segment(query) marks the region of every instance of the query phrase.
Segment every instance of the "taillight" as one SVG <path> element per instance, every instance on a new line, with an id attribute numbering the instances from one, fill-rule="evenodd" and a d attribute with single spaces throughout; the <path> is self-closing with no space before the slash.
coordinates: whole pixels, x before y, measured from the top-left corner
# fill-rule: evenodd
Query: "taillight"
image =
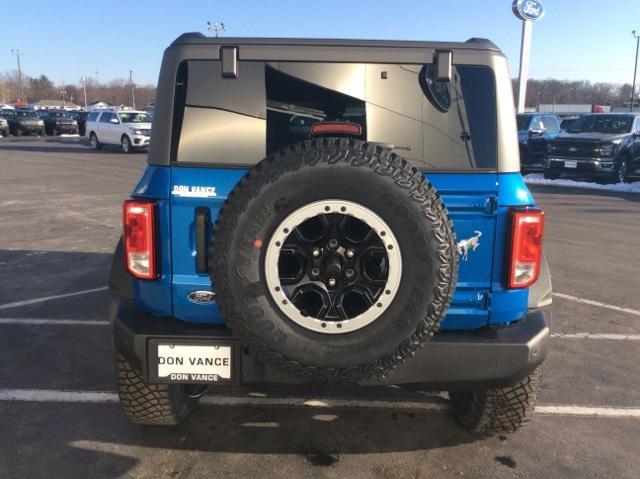
<path id="1" fill-rule="evenodd" d="M 311 135 L 343 134 L 347 135 L 360 136 L 362 133 L 362 128 L 360 124 L 349 122 L 331 122 L 328 121 L 324 122 L 317 122 L 311 126 Z"/>
<path id="2" fill-rule="evenodd" d="M 140 279 L 152 279 L 156 277 L 155 254 L 155 235 L 154 231 L 155 215 L 155 207 L 153 203 L 136 201 L 125 201 L 123 209 L 123 214 L 124 233 L 123 237 L 126 267 L 131 274 Z"/>
<path id="3" fill-rule="evenodd" d="M 538 278 L 541 260 L 544 224 L 544 213 L 536 209 L 529 209 L 512 211 L 511 248 L 508 271 L 507 287 L 511 289 L 525 288 L 533 284 Z"/>

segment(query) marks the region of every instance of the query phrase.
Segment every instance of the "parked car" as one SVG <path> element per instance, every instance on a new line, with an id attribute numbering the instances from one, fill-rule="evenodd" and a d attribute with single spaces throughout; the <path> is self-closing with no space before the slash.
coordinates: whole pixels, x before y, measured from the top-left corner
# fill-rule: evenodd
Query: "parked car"
<path id="1" fill-rule="evenodd" d="M 7 119 L 1 116 L 0 117 L 0 136 L 4 137 L 9 136 L 9 125 Z"/>
<path id="2" fill-rule="evenodd" d="M 544 167 L 544 156 L 547 143 L 549 140 L 555 138 L 560 132 L 560 123 L 557 117 L 552 114 L 532 113 L 517 114 L 517 122 L 520 151 L 521 171 L 524 173 L 542 171 Z"/>
<path id="3" fill-rule="evenodd" d="M 54 136 L 64 134 L 78 134 L 78 125 L 75 119 L 72 118 L 71 112 L 63 110 L 47 110 L 45 115 L 42 118 L 44 122 L 47 134 Z"/>
<path id="4" fill-rule="evenodd" d="M 89 113 L 86 111 L 79 110 L 69 111 L 70 117 L 77 121 L 78 128 L 78 132 L 80 136 L 85 136 L 86 132 L 86 126 L 87 118 Z"/>
<path id="5" fill-rule="evenodd" d="M 631 177 L 640 175 L 640 114 L 632 113 L 598 113 L 584 116 L 575 121 L 566 131 L 550 142 L 547 147 L 544 172 L 545 179 L 557 179 L 563 174 L 599 179 L 615 183 L 625 182 Z"/>
<path id="6" fill-rule="evenodd" d="M 120 145 L 123 152 L 128 153 L 134 150 L 148 148 L 151 131 L 151 119 L 148 113 L 143 111 L 125 110 L 103 110 L 99 112 L 92 112 L 88 117 L 85 135 L 88 135 L 93 150 L 100 150 L 104 144 L 116 145 Z M 98 113 L 95 117 L 93 113 Z"/>
<path id="7" fill-rule="evenodd" d="M 41 136 L 45 136 L 45 130 L 44 121 L 39 118 L 35 110 L 25 109 L 16 109 L 11 116 L 9 116 L 8 121 L 11 134 L 17 136 L 35 134 Z"/>
<path id="8" fill-rule="evenodd" d="M 542 306 L 551 302 L 551 287 L 542 251 L 543 217 L 522 178 L 514 138 L 517 133 L 507 59 L 491 41 L 475 39 L 462 43 L 207 38 L 200 34 L 184 34 L 164 52 L 147 169 L 123 207 L 124 235 L 115 251 L 109 282 L 120 402 L 133 423 L 168 426 L 184 420 L 208 386 L 221 392 L 237 384 L 286 383 L 303 390 L 308 384 L 392 385 L 449 391 L 455 415 L 463 426 L 483 434 L 515 431 L 532 415 L 550 329 Z M 316 122 L 294 119 L 313 108 Z M 100 133 L 90 121 L 88 131 L 96 143 Z M 123 112 L 105 112 L 107 125 Z"/>

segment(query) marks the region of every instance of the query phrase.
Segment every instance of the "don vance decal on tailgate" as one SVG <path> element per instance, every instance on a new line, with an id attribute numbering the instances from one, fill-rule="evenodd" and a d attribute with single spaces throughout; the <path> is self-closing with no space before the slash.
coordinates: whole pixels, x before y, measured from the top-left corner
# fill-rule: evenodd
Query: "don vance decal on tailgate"
<path id="1" fill-rule="evenodd" d="M 184 197 L 206 198 L 217 197 L 216 188 L 212 186 L 201 186 L 179 185 L 174 185 L 172 192 L 172 195 Z"/>

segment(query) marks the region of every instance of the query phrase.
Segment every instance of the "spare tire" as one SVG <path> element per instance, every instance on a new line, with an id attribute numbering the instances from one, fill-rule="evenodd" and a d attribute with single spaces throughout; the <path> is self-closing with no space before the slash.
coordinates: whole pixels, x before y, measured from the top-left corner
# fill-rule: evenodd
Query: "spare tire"
<path id="1" fill-rule="evenodd" d="M 211 277 L 220 308 L 229 327 L 257 357 L 309 382 L 345 381 L 354 382 L 364 378 L 379 377 L 405 361 L 436 332 L 453 296 L 457 274 L 456 240 L 448 213 L 437 192 L 421 173 L 385 147 L 346 138 L 320 138 L 281 149 L 257 164 L 231 191 L 218 217 L 211 245 Z"/>

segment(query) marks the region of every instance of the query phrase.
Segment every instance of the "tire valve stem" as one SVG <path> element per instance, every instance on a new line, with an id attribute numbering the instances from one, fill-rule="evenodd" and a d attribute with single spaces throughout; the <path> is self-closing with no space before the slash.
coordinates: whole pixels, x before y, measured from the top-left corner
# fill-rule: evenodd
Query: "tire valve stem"
<path id="1" fill-rule="evenodd" d="M 354 270 L 350 268 L 345 270 L 345 274 L 347 278 L 350 278 L 354 276 Z"/>
<path id="2" fill-rule="evenodd" d="M 334 238 L 333 238 L 329 240 L 329 247 L 332 249 L 337 249 L 338 245 L 339 245 L 337 240 Z"/>
<path id="3" fill-rule="evenodd" d="M 320 272 L 319 268 L 315 267 L 311 269 L 311 272 L 312 276 L 317 276 L 321 273 Z"/>
<path id="4" fill-rule="evenodd" d="M 316 247 L 312 249 L 312 255 L 314 258 L 318 258 L 319 257 L 321 253 L 320 248 Z"/>
<path id="5" fill-rule="evenodd" d="M 333 288 L 334 287 L 336 286 L 336 279 L 332 277 L 328 279 L 328 285 Z"/>

